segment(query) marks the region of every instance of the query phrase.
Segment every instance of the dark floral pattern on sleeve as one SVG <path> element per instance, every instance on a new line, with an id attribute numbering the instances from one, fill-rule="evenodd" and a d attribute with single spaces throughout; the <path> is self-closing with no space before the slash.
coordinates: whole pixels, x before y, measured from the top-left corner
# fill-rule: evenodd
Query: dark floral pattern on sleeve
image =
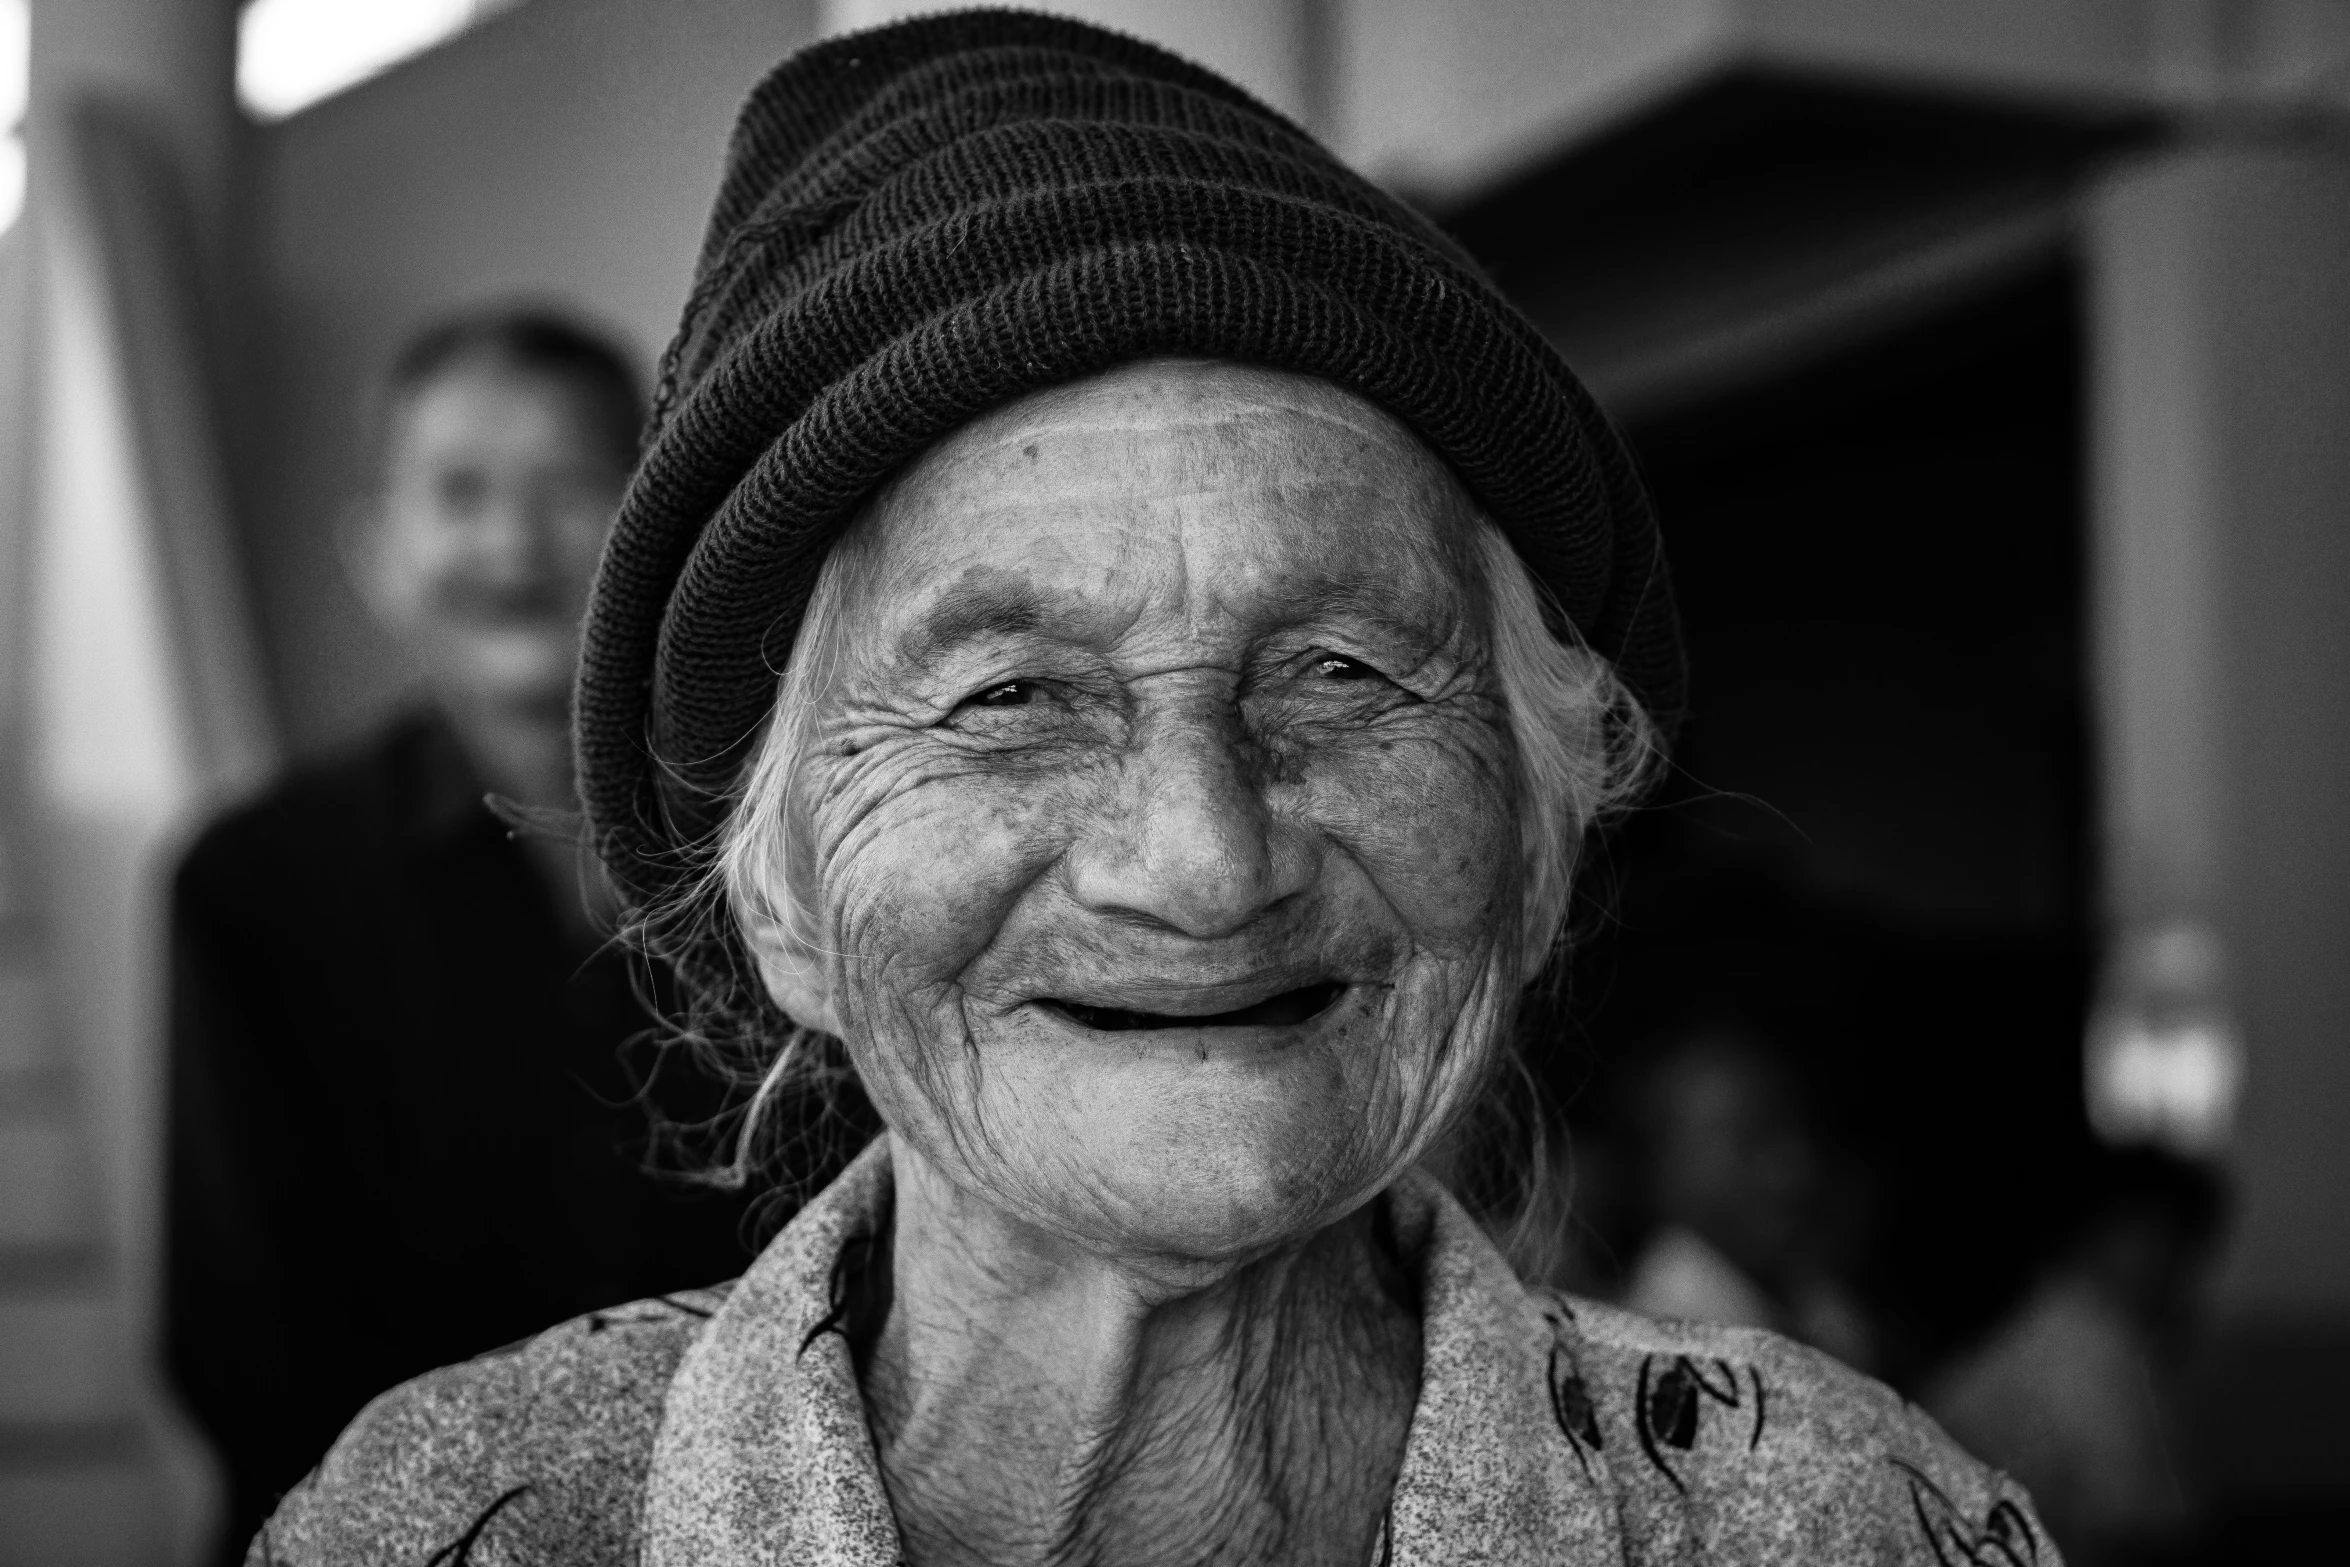
<path id="1" fill-rule="evenodd" d="M 493 1520 L 511 1504 L 531 1490 L 527 1483 L 509 1488 L 488 1505 L 459 1536 L 437 1550 L 427 1560 L 424 1567 L 468 1567 L 475 1547 Z"/>
<path id="2" fill-rule="evenodd" d="M 1587 1479 L 1592 1473 L 1590 1456 L 1604 1445 L 1595 1404 L 1568 1339 L 1572 1310 L 1559 1301 L 1543 1311 L 1554 1335 L 1549 1354 L 1547 1381 L 1553 1417 Z"/>
<path id="3" fill-rule="evenodd" d="M 1644 1455 L 1681 1492 L 1687 1489 L 1679 1471 L 1659 1448 L 1691 1451 L 1699 1440 L 1703 1406 L 1709 1402 L 1731 1411 L 1752 1410 L 1742 1434 L 1745 1448 L 1751 1452 L 1760 1442 L 1767 1418 L 1767 1398 L 1760 1372 L 1749 1366 L 1742 1372 L 1725 1359 L 1675 1355 L 1659 1369 L 1660 1355 L 1643 1356 L 1637 1373 L 1635 1424 Z"/>
<path id="4" fill-rule="evenodd" d="M 1922 1469 L 1899 1458 L 1888 1461 L 1905 1477 L 1919 1528 L 1941 1567 L 2036 1567 L 2042 1558 L 2038 1534 L 2026 1511 L 2014 1501 L 2003 1497 L 1992 1504 L 1979 1524 L 1968 1518 L 1959 1507 Z"/>

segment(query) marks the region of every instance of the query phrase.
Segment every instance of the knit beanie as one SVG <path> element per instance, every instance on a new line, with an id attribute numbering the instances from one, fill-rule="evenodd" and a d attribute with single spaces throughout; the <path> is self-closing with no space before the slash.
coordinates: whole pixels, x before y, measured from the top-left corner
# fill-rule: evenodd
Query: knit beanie
<path id="1" fill-rule="evenodd" d="M 695 874 L 763 718 L 827 550 L 878 484 L 940 437 L 1021 396 L 1157 354 L 1218 359 L 1321 377 L 1382 406 L 1446 460 L 1555 598 L 1559 626 L 1608 660 L 1667 735 L 1684 699 L 1677 625 L 1652 511 L 1623 441 L 1556 353 L 1444 235 L 1233 84 L 1149 44 L 1065 19 L 1014 11 L 932 15 L 818 44 L 784 61 L 755 88 L 739 117 L 679 331 L 664 356 L 648 442 L 603 557 L 586 627 L 575 711 L 580 785 L 598 850 L 634 900 L 656 904 Z"/>

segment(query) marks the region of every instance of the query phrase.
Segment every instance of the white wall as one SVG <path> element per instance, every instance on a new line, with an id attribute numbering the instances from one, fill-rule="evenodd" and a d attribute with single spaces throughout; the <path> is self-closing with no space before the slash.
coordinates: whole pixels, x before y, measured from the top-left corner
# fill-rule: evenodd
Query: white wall
<path id="1" fill-rule="evenodd" d="M 271 740 L 254 685 L 204 369 L 203 286 L 218 273 L 231 143 L 229 12 L 218 0 L 44 0 L 34 8 L 28 242 L 39 272 L 25 583 L 29 584 L 22 797 L 8 822 L 30 862 L 33 973 L 7 976 L 23 1001 L 0 1048 L 0 1157 L 12 1179 L 0 1199 L 9 1241 L 50 1264 L 0 1282 L 0 1561 L 159 1562 L 186 1559 L 202 1542 L 210 1499 L 203 1459 L 163 1396 L 154 1346 L 160 1181 L 160 889 L 176 834 L 217 795 L 266 767 Z M 102 128 L 79 111 L 93 92 L 113 106 Z"/>

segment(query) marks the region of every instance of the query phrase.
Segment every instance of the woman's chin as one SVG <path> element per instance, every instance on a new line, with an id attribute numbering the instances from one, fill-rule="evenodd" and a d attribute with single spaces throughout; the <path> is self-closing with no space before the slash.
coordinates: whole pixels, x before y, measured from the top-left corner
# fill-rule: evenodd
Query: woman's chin
<path id="1" fill-rule="evenodd" d="M 1038 1172 L 1036 1191 L 1052 1210 L 1047 1222 L 1089 1248 L 1178 1265 L 1239 1263 L 1305 1237 L 1344 1216 L 1391 1181 L 1403 1163 L 1388 1150 L 1365 1146 L 1360 1116 L 1330 1116 L 1325 1125 L 1297 1115 L 1267 1118 L 1236 1111 L 1223 1119 L 1185 1114 L 1182 1107 L 1163 1106 L 1125 1121 L 1096 1119 L 1063 1132 L 1064 1159 L 1055 1170 Z"/>
<path id="2" fill-rule="evenodd" d="M 1390 1183 L 1418 1152 L 1414 1130 L 1441 1118 L 1460 1067 L 1393 1037 L 1373 1017 L 1345 1016 L 1335 1008 L 1301 1027 L 1266 1030 L 1286 1037 L 1254 1039 L 1255 1030 L 1140 1030 L 1104 1035 L 1024 1018 L 1013 1028 L 980 1031 L 968 1078 L 933 1072 L 921 1089 L 887 1055 L 866 1050 L 859 1063 L 884 1118 L 965 1191 L 1008 1215 L 1099 1255 L 1122 1256 L 1158 1269 L 1240 1263 L 1312 1234 L 1355 1209 Z"/>

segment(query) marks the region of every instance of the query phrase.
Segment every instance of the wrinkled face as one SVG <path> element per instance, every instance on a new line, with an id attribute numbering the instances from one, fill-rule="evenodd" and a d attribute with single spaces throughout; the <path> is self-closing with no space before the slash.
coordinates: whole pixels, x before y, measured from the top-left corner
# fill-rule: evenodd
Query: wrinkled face
<path id="1" fill-rule="evenodd" d="M 550 376 L 473 363 L 438 374 L 400 404 L 390 434 L 382 491 L 373 508 L 365 566 L 370 597 L 383 618 L 411 644 L 445 699 L 463 705 L 562 717 L 577 661 L 579 630 L 601 545 L 613 520 L 627 476 L 580 390 Z"/>
<path id="2" fill-rule="evenodd" d="M 1486 655 L 1486 614 L 1457 483 L 1393 421 L 1356 397 L 1303 377 L 1159 360 L 1026 400 L 934 448 L 879 497 L 843 549 L 843 616 L 790 806 L 813 876 L 822 952 L 794 954 L 773 926 L 752 919 L 751 943 L 786 1010 L 840 1033 L 889 1125 L 965 1191 L 1089 1248 L 1191 1259 L 1245 1256 L 1334 1220 L 1389 1183 L 1480 1087 L 1528 967 L 1514 748 Z"/>

